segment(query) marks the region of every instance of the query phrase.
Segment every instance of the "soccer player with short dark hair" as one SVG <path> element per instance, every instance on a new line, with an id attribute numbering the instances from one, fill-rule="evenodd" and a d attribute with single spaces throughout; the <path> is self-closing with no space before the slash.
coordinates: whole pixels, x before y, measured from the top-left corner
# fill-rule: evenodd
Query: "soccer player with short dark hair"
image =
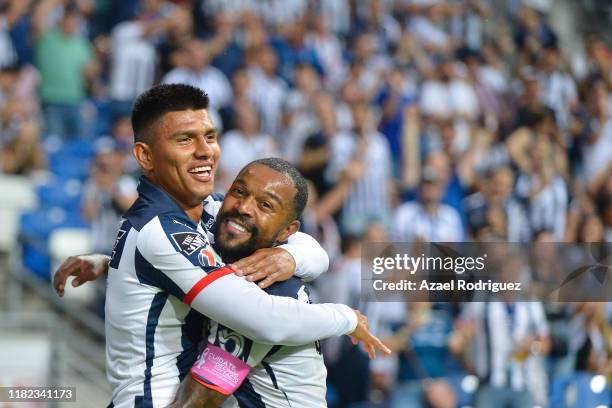
<path id="1" fill-rule="evenodd" d="M 133 153 L 144 172 L 138 189 L 139 198 L 124 216 L 109 265 L 105 320 L 106 324 L 108 377 L 113 388 L 112 407 L 141 407 L 164 406 L 171 402 L 181 381 L 195 360 L 203 315 L 258 342 L 291 345 L 306 344 L 329 336 L 347 334 L 384 348 L 367 330 L 367 324 L 363 316 L 343 305 L 311 305 L 286 297 L 270 296 L 223 265 L 212 246 L 213 237 L 206 225 L 212 225 L 219 205 L 212 195 L 215 169 L 220 155 L 216 131 L 207 110 L 208 99 L 202 91 L 185 85 L 159 85 L 138 97 L 132 117 L 135 136 Z M 277 239 L 279 244 L 290 236 L 294 227 L 284 229 Z M 294 248 L 295 265 L 302 268 L 306 262 Z M 267 258 L 278 262 L 280 248 Z M 210 213 L 204 211 L 205 205 L 211 209 Z M 308 251 L 308 244 L 299 247 Z M 59 288 L 65 283 L 59 278 Z"/>

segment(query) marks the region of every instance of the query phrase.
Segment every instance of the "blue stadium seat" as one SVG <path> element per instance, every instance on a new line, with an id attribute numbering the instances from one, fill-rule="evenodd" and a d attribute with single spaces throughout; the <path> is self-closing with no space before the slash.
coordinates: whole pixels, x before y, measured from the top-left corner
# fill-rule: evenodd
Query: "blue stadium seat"
<path id="1" fill-rule="evenodd" d="M 83 183 L 78 179 L 64 179 L 56 177 L 48 182 L 38 186 L 37 191 L 37 195 L 39 199 L 40 205 L 43 208 L 60 207 L 70 212 L 80 212 L 81 204 Z"/>
<path id="2" fill-rule="evenodd" d="M 63 227 L 82 228 L 87 228 L 87 224 L 83 221 L 78 212 L 68 211 L 58 207 L 49 207 L 22 214 L 20 222 L 20 239 L 23 246 L 23 261 L 25 266 L 37 275 L 46 279 L 50 278 L 50 271 L 51 259 L 49 255 L 48 244 L 48 240 L 51 233 L 55 229 Z"/>
<path id="3" fill-rule="evenodd" d="M 66 152 L 72 155 L 91 158 L 95 155 L 95 141 L 87 139 L 74 138 L 66 141 L 62 147 L 61 150 Z"/>
<path id="4" fill-rule="evenodd" d="M 94 100 L 98 115 L 95 121 L 94 126 L 95 135 L 100 136 L 109 134 L 111 130 L 111 117 L 110 102 L 102 100 Z"/>
<path id="5" fill-rule="evenodd" d="M 559 408 L 588 408 L 608 407 L 612 406 L 612 389 L 604 376 L 587 373 L 578 373 L 554 379 L 551 385 L 550 407 Z"/>
<path id="6" fill-rule="evenodd" d="M 91 160 L 91 156 L 85 155 L 75 154 L 68 150 L 60 149 L 59 151 L 49 154 L 49 167 L 52 173 L 59 177 L 66 178 L 74 178 L 84 180 L 88 177 Z"/>
<path id="7" fill-rule="evenodd" d="M 463 407 L 472 406 L 474 402 L 475 396 L 479 385 L 479 381 L 477 377 L 473 375 L 458 375 L 451 377 L 447 378 L 447 379 L 454 390 L 457 396 L 458 404 L 459 407 Z"/>

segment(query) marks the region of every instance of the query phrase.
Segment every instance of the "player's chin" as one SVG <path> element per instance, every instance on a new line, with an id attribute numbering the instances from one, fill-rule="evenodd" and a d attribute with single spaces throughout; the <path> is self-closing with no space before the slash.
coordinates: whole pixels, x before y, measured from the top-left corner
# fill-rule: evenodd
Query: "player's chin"
<path id="1" fill-rule="evenodd" d="M 190 189 L 193 195 L 198 197 L 202 200 L 206 198 L 212 194 L 214 190 L 214 178 L 209 181 L 204 182 L 200 181 L 195 181 L 191 183 Z"/>

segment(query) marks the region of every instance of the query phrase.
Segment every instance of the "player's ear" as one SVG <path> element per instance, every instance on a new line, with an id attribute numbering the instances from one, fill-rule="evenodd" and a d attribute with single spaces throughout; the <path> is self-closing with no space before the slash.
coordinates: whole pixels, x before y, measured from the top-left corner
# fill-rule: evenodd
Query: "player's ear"
<path id="1" fill-rule="evenodd" d="M 281 242 L 285 242 L 289 237 L 290 236 L 299 230 L 300 226 L 300 221 L 298 220 L 294 220 L 278 235 L 277 239 L 277 243 Z"/>
<path id="2" fill-rule="evenodd" d="M 132 151 L 133 155 L 137 161 L 144 171 L 151 171 L 153 168 L 153 162 L 152 157 L 151 150 L 150 146 L 145 143 L 141 142 L 136 142 L 133 147 Z"/>

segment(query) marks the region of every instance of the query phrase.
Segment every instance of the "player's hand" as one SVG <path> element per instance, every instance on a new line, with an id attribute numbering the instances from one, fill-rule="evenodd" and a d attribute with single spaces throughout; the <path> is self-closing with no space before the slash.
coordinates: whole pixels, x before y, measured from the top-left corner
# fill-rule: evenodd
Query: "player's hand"
<path id="1" fill-rule="evenodd" d="M 266 288 L 275 282 L 288 280 L 294 275 L 296 268 L 296 264 L 292 255 L 284 249 L 280 248 L 263 248 L 256 251 L 251 255 L 240 260 L 229 266 L 233 269 L 238 276 L 245 276 L 248 281 L 257 282 L 261 288 Z"/>
<path id="2" fill-rule="evenodd" d="M 69 276 L 76 276 L 72 283 L 72 287 L 77 287 L 88 281 L 93 281 L 106 274 L 108 268 L 109 256 L 98 254 L 91 255 L 84 255 L 72 256 L 68 258 L 62 263 L 53 276 L 53 285 L 58 295 L 62 297 L 64 293 L 65 285 Z"/>
<path id="3" fill-rule="evenodd" d="M 349 334 L 352 340 L 353 344 L 357 345 L 359 342 L 363 342 L 364 349 L 367 352 L 370 359 L 374 359 L 376 356 L 376 349 L 387 355 L 391 353 L 391 350 L 379 339 L 370 332 L 368 328 L 368 318 L 357 310 L 354 310 L 358 319 L 358 323 L 356 328 L 353 332 Z"/>

